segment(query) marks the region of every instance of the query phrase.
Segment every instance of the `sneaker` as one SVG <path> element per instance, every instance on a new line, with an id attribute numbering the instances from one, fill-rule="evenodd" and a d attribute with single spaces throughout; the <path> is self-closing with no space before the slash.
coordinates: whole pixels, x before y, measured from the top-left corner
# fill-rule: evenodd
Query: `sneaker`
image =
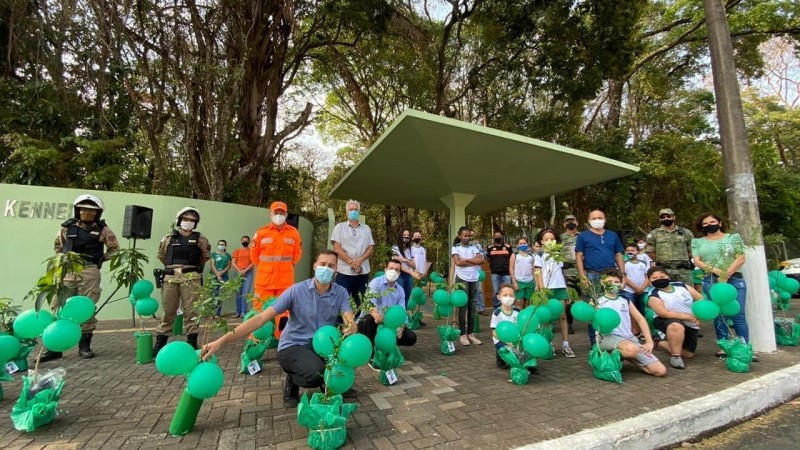
<path id="1" fill-rule="evenodd" d="M 488 316 L 490 315 L 488 311 L 484 310 L 480 311 L 479 310 L 478 314 L 484 316 Z"/>
<path id="2" fill-rule="evenodd" d="M 481 341 L 474 336 L 474 334 L 469 334 L 467 336 L 469 343 L 477 345 L 481 345 L 482 343 Z"/>
<path id="3" fill-rule="evenodd" d="M 283 396 L 283 403 L 284 407 L 289 408 L 294 408 L 298 405 L 300 400 L 299 395 L 299 386 L 292 383 L 288 374 L 285 381 Z"/>
<path id="4" fill-rule="evenodd" d="M 758 356 L 754 355 L 752 357 L 752 362 L 759 362 Z"/>
<path id="5" fill-rule="evenodd" d="M 681 356 L 671 356 L 670 359 L 670 364 L 673 368 L 678 369 L 685 369 L 685 366 L 683 360 Z"/>
<path id="6" fill-rule="evenodd" d="M 470 345 L 470 341 L 467 336 L 468 335 L 461 335 L 459 339 L 459 343 L 463 346 L 468 346 Z"/>
<path id="7" fill-rule="evenodd" d="M 562 348 L 562 353 L 565 357 L 570 358 L 575 358 L 576 356 L 572 349 L 568 346 Z"/>

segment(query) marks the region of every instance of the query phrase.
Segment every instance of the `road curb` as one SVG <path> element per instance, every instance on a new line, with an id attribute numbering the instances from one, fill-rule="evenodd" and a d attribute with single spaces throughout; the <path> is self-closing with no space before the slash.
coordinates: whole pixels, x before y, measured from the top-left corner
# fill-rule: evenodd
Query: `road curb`
<path id="1" fill-rule="evenodd" d="M 519 448 L 528 450 L 543 449 L 615 449 L 655 449 L 689 440 L 704 433 L 724 427 L 732 422 L 743 420 L 773 406 L 800 395 L 800 364 L 798 364 L 740 384 L 716 393 L 627 419 L 559 438 L 530 444 Z"/>

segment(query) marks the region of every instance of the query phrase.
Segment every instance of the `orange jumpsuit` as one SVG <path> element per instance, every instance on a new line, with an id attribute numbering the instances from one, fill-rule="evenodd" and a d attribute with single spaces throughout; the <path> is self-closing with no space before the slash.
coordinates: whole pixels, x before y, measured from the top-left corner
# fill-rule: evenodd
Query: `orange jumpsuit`
<path id="1" fill-rule="evenodd" d="M 254 282 L 254 308 L 260 312 L 264 303 L 270 299 L 278 296 L 295 282 L 294 277 L 294 266 L 300 259 L 302 252 L 301 238 L 297 229 L 291 225 L 285 224 L 280 229 L 275 225 L 271 223 L 259 229 L 253 237 L 250 247 L 250 259 L 257 267 L 256 276 Z M 277 328 L 274 337 L 279 338 L 288 316 L 288 311 L 276 317 Z"/>

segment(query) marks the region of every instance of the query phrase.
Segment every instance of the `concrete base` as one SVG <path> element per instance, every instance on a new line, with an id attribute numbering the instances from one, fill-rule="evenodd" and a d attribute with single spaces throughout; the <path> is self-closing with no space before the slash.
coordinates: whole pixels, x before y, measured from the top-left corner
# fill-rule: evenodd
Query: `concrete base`
<path id="1" fill-rule="evenodd" d="M 625 420 L 559 438 L 519 447 L 523 449 L 569 449 L 629 449 L 634 450 L 655 449 L 689 440 L 707 432 L 725 427 L 733 422 L 741 421 L 769 408 L 800 395 L 800 365 L 795 365 L 722 391 Z"/>

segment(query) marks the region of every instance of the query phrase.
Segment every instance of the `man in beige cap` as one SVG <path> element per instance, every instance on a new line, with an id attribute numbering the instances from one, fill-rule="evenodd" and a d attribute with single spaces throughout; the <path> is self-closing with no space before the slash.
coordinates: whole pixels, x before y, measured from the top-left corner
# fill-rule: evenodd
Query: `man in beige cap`
<path id="1" fill-rule="evenodd" d="M 254 288 L 255 295 L 254 308 L 258 311 L 262 311 L 263 303 L 274 297 L 276 298 L 290 286 L 294 284 L 294 267 L 300 259 L 302 254 L 302 244 L 300 234 L 296 228 L 286 223 L 288 209 L 286 203 L 277 200 L 270 205 L 270 217 L 271 223 L 259 229 L 253 237 L 250 247 L 250 254 L 251 260 L 257 267 Z M 277 317 L 276 337 L 279 337 L 288 319 L 288 315 Z"/>
<path id="2" fill-rule="evenodd" d="M 677 225 L 675 213 L 669 207 L 659 210 L 659 219 L 662 226 L 651 231 L 647 236 L 646 253 L 654 260 L 656 265 L 666 268 L 672 280 L 685 282 L 688 286 L 692 284 L 691 246 L 693 235 L 690 230 L 682 226 Z"/>

